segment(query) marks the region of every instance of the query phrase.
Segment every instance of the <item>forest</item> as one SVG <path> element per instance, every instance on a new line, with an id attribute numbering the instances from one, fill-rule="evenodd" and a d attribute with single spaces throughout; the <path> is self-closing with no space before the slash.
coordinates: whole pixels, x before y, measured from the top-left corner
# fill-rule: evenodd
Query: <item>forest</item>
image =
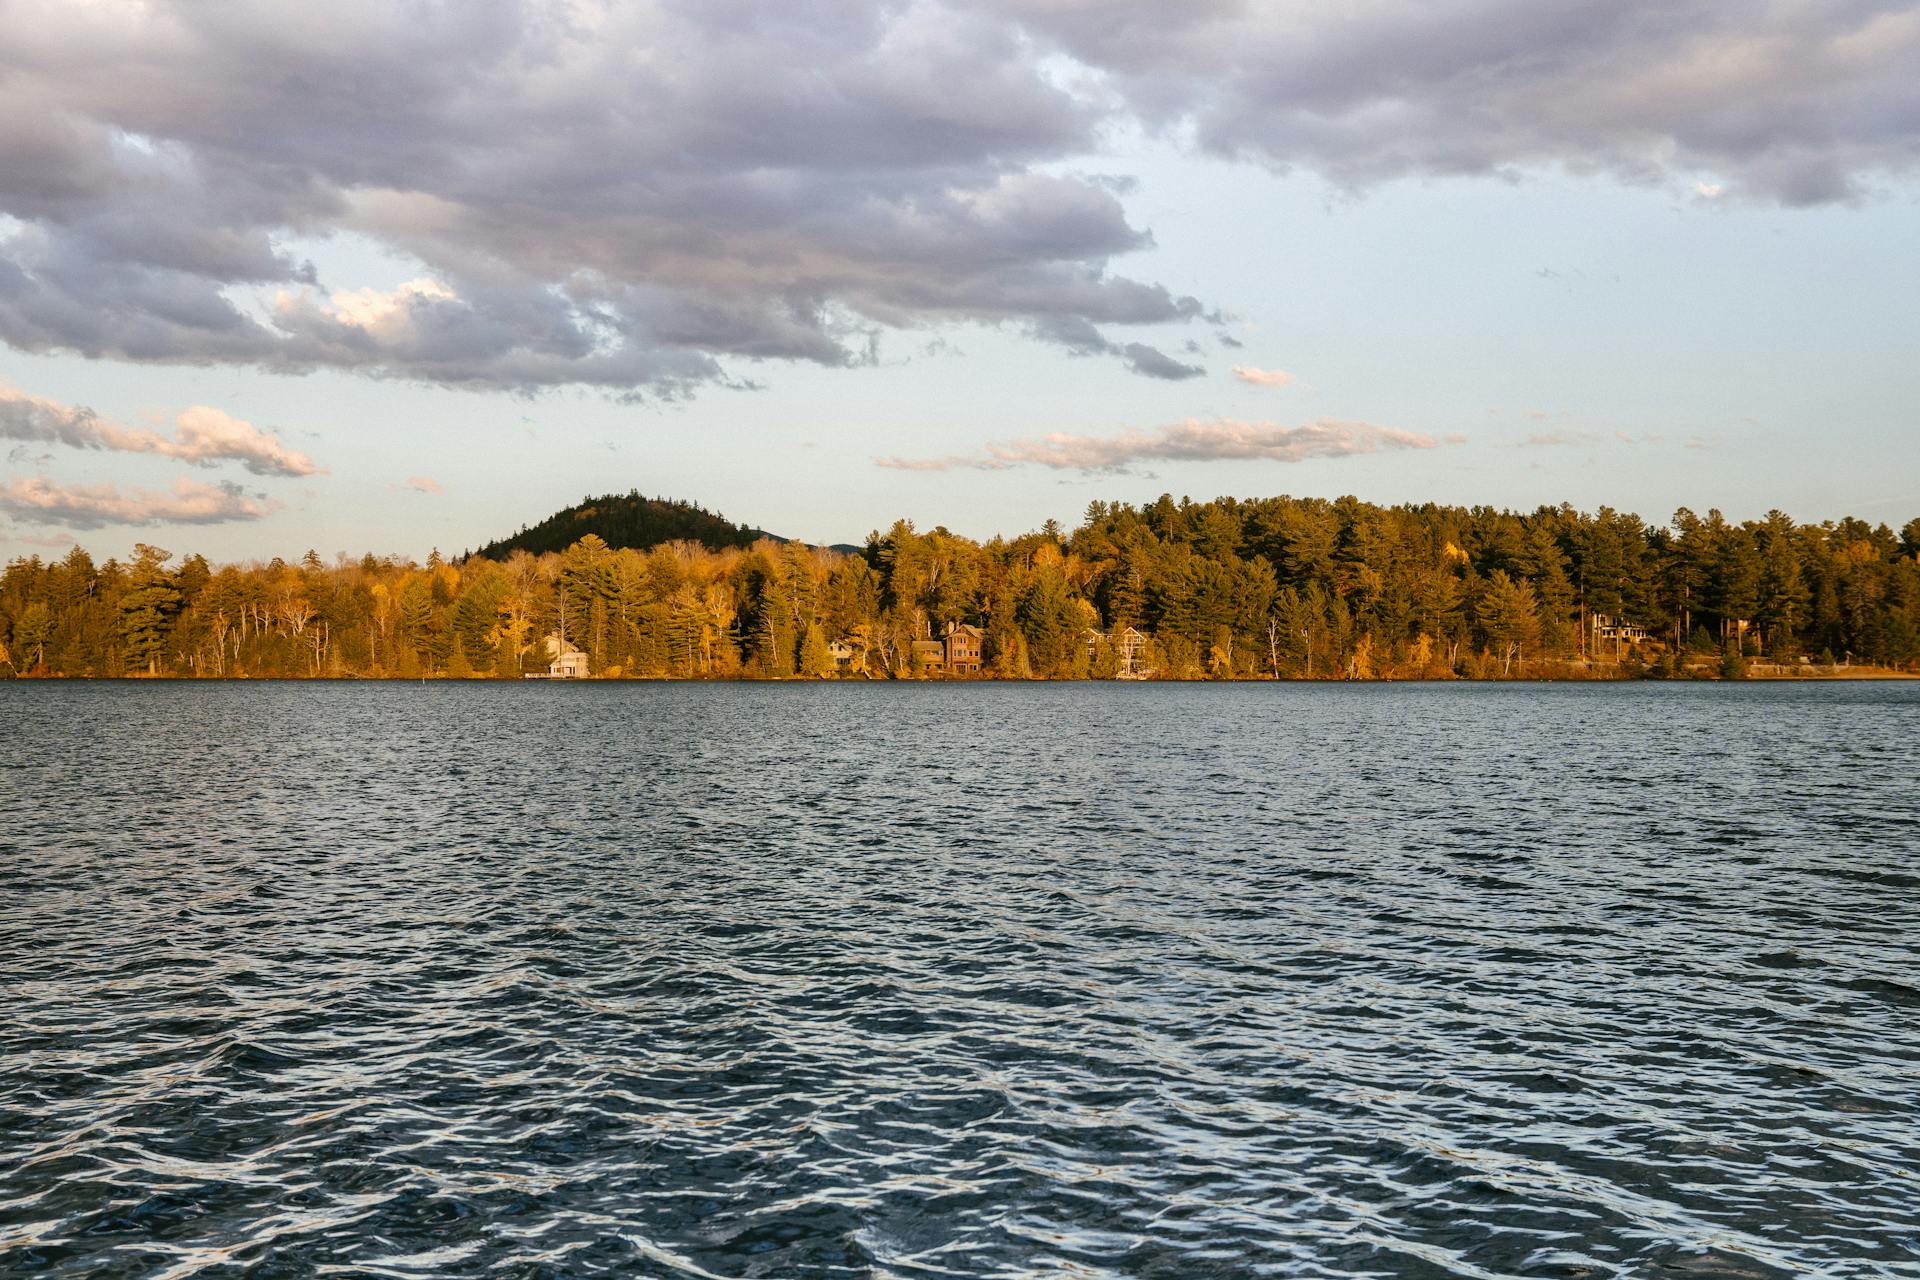
<path id="1" fill-rule="evenodd" d="M 982 629 L 986 678 L 1109 678 L 1125 673 L 1164 679 L 1659 678 L 1824 672 L 1857 666 L 1920 672 L 1920 518 L 1894 529 L 1853 519 L 1799 525 L 1782 513 L 1739 523 L 1682 509 L 1664 526 L 1605 508 L 1590 514 L 1561 505 L 1528 513 L 1434 505 L 1379 506 L 1350 497 L 1184 500 L 1164 496 L 1145 507 L 1094 501 L 1071 532 L 1051 521 L 1037 532 L 982 542 L 900 521 L 852 552 L 763 539 L 742 547 L 669 540 L 641 550 L 587 534 L 560 550 L 428 559 L 305 556 L 222 566 L 141 543 L 127 559 L 98 563 L 78 546 L 61 559 L 16 558 L 0 576 L 0 677 L 516 678 L 548 670 L 552 637 L 587 654 L 592 676 L 612 678 L 913 678 L 928 674 L 927 645 L 958 623 Z M 1132 628 L 1140 651 L 1123 656 L 1118 638 Z"/>

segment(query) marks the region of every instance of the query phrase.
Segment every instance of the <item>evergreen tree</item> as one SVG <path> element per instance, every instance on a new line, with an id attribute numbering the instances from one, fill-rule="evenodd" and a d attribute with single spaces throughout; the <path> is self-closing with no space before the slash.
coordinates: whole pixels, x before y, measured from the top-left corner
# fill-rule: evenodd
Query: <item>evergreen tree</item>
<path id="1" fill-rule="evenodd" d="M 127 663 L 134 668 L 144 667 L 148 675 L 158 674 L 160 657 L 181 597 L 165 567 L 172 553 L 146 544 L 137 544 L 128 587 L 120 600 L 121 627 Z"/>
<path id="2" fill-rule="evenodd" d="M 522 677 L 520 648 L 516 637 L 508 633 L 503 635 L 495 649 L 494 673 L 499 679 L 518 679 Z"/>
<path id="3" fill-rule="evenodd" d="M 800 668 L 803 675 L 814 678 L 825 678 L 834 674 L 835 667 L 825 634 L 818 622 L 808 624 L 802 646 Z"/>
<path id="4" fill-rule="evenodd" d="M 1074 632 L 1075 616 L 1063 575 L 1057 567 L 1049 566 L 1036 573 L 1032 584 L 1016 611 L 1016 619 L 1026 642 L 1027 657 L 1033 671 L 1041 676 L 1051 676 L 1062 672 L 1071 659 L 1071 648 L 1081 640 Z"/>
<path id="5" fill-rule="evenodd" d="M 1536 597 L 1530 585 L 1513 580 L 1504 570 L 1495 570 L 1485 584 L 1476 612 L 1477 621 L 1502 659 L 1502 676 L 1508 674 L 1515 659 L 1524 656 L 1525 646 L 1537 638 L 1540 630 Z"/>
<path id="6" fill-rule="evenodd" d="M 54 633 L 54 614 L 45 601 L 36 601 L 26 606 L 14 623 L 12 631 L 12 649 L 15 663 L 23 669 L 37 673 L 44 672 L 46 665 L 46 649 Z"/>

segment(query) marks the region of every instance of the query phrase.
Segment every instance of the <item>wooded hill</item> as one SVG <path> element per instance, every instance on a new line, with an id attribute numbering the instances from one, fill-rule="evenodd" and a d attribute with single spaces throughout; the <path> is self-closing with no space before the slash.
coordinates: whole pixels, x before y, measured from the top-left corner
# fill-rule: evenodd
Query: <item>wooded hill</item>
<path id="1" fill-rule="evenodd" d="M 623 550 L 591 532 L 557 550 L 493 549 L 460 562 L 305 557 L 222 567 L 141 545 L 129 560 L 98 564 L 78 547 L 60 560 L 15 559 L 0 576 L 0 675 L 503 676 L 546 670 L 550 634 L 586 651 L 594 675 L 704 678 L 923 674 L 921 645 L 959 622 L 982 627 L 988 675 L 1069 678 L 1117 674 L 1111 634 L 1133 627 L 1149 636 L 1138 664 L 1162 678 L 1409 678 L 1740 674 L 1746 661 L 1826 668 L 1849 662 L 1920 671 L 1920 518 L 1894 529 L 1853 519 L 1799 525 L 1782 513 L 1738 523 L 1682 509 L 1664 526 L 1614 511 L 1545 507 L 1532 512 L 1307 498 L 1180 500 L 1165 496 L 1144 507 L 1095 501 L 1071 533 L 1056 526 L 984 543 L 899 522 L 852 554 L 760 539 L 711 516 L 700 528 L 738 540 L 719 549 L 689 540 Z"/>
<path id="2" fill-rule="evenodd" d="M 763 535 L 687 501 L 644 497 L 637 491 L 590 497 L 504 539 L 487 544 L 469 555 L 499 561 L 520 550 L 536 555 L 561 551 L 588 535 L 597 536 L 611 548 L 644 550 L 669 542 L 684 541 L 715 550 L 749 546 Z"/>

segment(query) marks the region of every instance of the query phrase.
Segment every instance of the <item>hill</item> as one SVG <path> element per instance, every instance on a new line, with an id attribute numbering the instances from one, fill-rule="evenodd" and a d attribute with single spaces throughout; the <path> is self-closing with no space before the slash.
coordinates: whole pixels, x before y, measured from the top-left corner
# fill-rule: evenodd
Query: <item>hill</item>
<path id="1" fill-rule="evenodd" d="M 748 546 L 769 535 L 732 522 L 696 504 L 677 500 L 643 497 L 637 490 L 624 494 L 612 494 L 588 498 L 506 538 L 487 544 L 470 554 L 494 560 L 502 559 L 519 549 L 534 554 L 561 551 L 588 534 L 596 534 L 611 547 L 645 549 L 662 543 L 684 540 L 719 549 Z"/>

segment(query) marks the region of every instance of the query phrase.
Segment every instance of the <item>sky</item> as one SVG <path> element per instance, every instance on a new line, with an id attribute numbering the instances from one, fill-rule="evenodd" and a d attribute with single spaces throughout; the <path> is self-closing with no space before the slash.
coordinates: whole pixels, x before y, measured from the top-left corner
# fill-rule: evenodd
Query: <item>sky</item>
<path id="1" fill-rule="evenodd" d="M 607 490 L 692 499 L 752 526 L 817 543 L 853 542 L 901 517 L 980 538 L 1076 520 L 1091 499 L 1354 494 L 1371 501 L 1617 508 L 1663 522 L 1678 508 L 1903 523 L 1920 512 L 1920 4 L 1871 0 L 1361 0 L 1338 6 L 1282 0 L 675 0 L 469 0 L 303 5 L 226 0 L 0 0 L 0 559 L 157 545 L 222 561 L 302 554 L 462 552 Z"/>

